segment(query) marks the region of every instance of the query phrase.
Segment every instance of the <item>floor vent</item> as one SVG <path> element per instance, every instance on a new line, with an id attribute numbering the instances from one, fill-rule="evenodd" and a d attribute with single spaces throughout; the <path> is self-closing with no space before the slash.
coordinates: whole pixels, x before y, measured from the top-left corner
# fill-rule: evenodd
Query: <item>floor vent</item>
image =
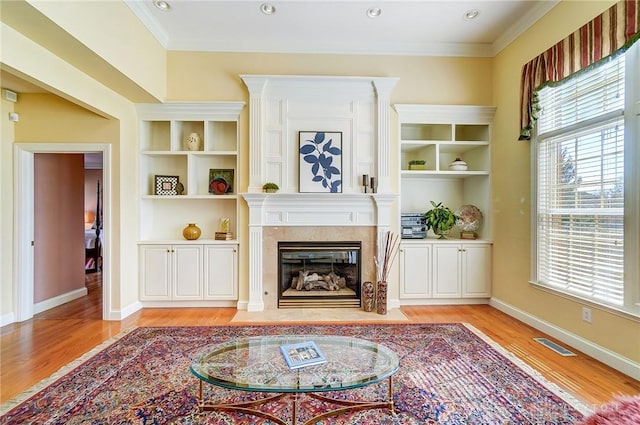
<path id="1" fill-rule="evenodd" d="M 576 354 L 553 342 L 546 338 L 532 338 L 535 340 L 550 349 L 562 356 L 576 356 Z"/>

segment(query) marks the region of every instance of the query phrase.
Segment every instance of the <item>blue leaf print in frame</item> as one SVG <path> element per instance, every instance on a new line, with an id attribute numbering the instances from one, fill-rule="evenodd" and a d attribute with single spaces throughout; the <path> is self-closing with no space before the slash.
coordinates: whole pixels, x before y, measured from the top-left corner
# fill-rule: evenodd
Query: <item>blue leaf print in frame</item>
<path id="1" fill-rule="evenodd" d="M 342 193 L 342 132 L 319 132 L 299 131 L 299 142 L 300 146 L 299 151 L 300 156 L 299 173 L 299 192 L 320 193 L 318 192 L 338 193 Z"/>

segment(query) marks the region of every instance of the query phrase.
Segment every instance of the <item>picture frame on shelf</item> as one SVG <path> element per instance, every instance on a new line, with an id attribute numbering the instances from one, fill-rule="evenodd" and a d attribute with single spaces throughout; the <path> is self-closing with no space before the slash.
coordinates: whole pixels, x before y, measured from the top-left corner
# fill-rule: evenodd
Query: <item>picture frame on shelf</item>
<path id="1" fill-rule="evenodd" d="M 342 193 L 342 132 L 332 131 L 299 131 L 299 193 Z"/>
<path id="2" fill-rule="evenodd" d="M 229 194 L 233 193 L 234 181 L 234 169 L 209 169 L 209 184 L 208 186 L 210 194 L 219 195 Z"/>
<path id="3" fill-rule="evenodd" d="M 164 196 L 174 196 L 178 194 L 178 190 L 177 189 L 179 181 L 179 176 L 159 175 L 154 175 L 154 194 Z"/>

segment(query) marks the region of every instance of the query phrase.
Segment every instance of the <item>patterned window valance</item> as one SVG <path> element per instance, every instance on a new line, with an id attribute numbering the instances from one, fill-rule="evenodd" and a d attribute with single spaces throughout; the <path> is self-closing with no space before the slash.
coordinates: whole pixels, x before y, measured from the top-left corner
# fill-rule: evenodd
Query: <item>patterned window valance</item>
<path id="1" fill-rule="evenodd" d="M 521 131 L 519 140 L 529 140 L 538 113 L 536 91 L 543 86 L 558 82 L 608 57 L 617 52 L 621 52 L 640 38 L 640 0 L 622 0 L 585 25 L 538 56 L 523 66 L 521 81 L 520 119 Z"/>

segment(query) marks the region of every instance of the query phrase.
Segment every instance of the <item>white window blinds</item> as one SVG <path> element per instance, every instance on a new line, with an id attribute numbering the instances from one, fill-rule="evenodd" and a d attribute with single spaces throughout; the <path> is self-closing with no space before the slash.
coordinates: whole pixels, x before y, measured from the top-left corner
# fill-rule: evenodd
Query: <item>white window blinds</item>
<path id="1" fill-rule="evenodd" d="M 624 97 L 624 54 L 586 71 L 556 87 L 546 87 L 538 92 L 541 115 L 538 123 L 537 226 L 537 279 L 539 283 L 576 296 L 612 306 L 621 306 L 624 302 Z"/>

